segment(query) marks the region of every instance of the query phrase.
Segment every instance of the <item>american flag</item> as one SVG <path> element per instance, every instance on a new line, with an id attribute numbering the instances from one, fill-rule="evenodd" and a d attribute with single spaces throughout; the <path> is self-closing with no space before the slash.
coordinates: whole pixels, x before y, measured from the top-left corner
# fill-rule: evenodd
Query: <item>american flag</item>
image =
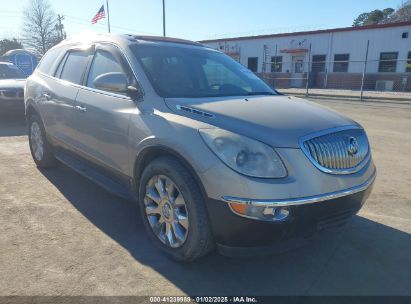
<path id="1" fill-rule="evenodd" d="M 92 20 L 92 24 L 98 23 L 97 22 L 97 21 L 106 17 L 105 15 L 104 6 L 103 4 L 97 13 L 93 18 Z"/>

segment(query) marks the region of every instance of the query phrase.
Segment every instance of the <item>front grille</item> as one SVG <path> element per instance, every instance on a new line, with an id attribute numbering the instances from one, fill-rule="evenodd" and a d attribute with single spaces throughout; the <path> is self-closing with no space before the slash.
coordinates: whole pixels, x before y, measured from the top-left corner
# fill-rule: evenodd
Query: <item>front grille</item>
<path id="1" fill-rule="evenodd" d="M 310 137 L 303 141 L 302 146 L 305 153 L 315 166 L 321 170 L 328 173 L 345 174 L 355 172 L 361 169 L 361 164 L 365 162 L 369 155 L 369 146 L 367 137 L 365 132 L 363 129 L 356 128 L 352 129 L 347 129 L 335 132 L 324 134 L 314 137 Z"/>

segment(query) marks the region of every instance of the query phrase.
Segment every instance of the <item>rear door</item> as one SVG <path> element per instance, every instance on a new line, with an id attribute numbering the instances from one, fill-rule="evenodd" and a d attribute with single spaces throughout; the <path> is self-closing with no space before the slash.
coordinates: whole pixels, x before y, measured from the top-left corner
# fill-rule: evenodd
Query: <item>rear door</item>
<path id="1" fill-rule="evenodd" d="M 55 81 L 53 81 L 49 91 L 46 90 L 43 95 L 45 99 L 49 99 L 49 105 L 46 107 L 49 113 L 44 116 L 48 117 L 49 123 L 52 127 L 52 134 L 58 141 L 67 145 L 72 148 L 76 146 L 75 118 L 76 112 L 76 99 L 79 89 L 79 85 L 83 82 L 86 69 L 91 56 L 90 50 L 78 49 L 69 49 L 60 63 L 55 73 Z"/>
<path id="2" fill-rule="evenodd" d="M 116 46 L 108 45 L 96 45 L 95 51 L 86 77 L 83 84 L 78 93 L 76 101 L 76 106 L 78 110 L 76 116 L 76 123 L 78 147 L 81 151 L 90 157 L 99 165 L 112 171 L 129 176 L 130 172 L 128 159 L 129 147 L 129 122 L 132 113 L 138 112 L 136 105 L 132 99 L 127 95 L 100 90 L 94 87 L 93 81 L 101 74 L 112 72 L 120 72 L 125 73 L 128 77 L 131 84 L 135 81 L 128 64 Z"/>

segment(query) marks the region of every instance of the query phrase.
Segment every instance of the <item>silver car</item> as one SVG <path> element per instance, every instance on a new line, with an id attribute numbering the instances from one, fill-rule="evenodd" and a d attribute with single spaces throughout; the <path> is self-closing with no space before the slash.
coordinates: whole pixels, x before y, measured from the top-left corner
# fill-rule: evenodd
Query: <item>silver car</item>
<path id="1" fill-rule="evenodd" d="M 143 221 L 150 237 L 159 248 L 177 260 L 192 261 L 206 254 L 216 247 L 222 254 L 235 255 L 275 252 L 301 244 L 318 231 L 343 224 L 360 209 L 370 193 L 376 174 L 366 133 L 360 125 L 346 117 L 306 100 L 279 94 L 246 68 L 224 54 L 194 42 L 176 39 L 127 35 L 98 35 L 66 40 L 49 51 L 25 85 L 25 102 L 31 152 L 37 167 L 46 168 L 60 161 L 114 193 L 133 200 L 139 204 Z"/>

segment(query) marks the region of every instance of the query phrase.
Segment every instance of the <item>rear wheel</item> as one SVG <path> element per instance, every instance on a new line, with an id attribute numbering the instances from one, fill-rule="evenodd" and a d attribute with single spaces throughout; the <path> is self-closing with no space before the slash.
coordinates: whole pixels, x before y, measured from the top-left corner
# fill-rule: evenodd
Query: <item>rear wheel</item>
<path id="1" fill-rule="evenodd" d="M 199 188 L 186 168 L 176 160 L 172 158 L 163 157 L 155 160 L 146 167 L 142 175 L 139 189 L 139 193 L 141 212 L 146 229 L 154 243 L 164 252 L 176 260 L 185 261 L 192 261 L 206 254 L 213 249 L 213 242 L 206 209 L 203 197 Z"/>
<path id="2" fill-rule="evenodd" d="M 29 119 L 29 131 L 28 129 L 29 137 L 29 144 L 31 153 L 34 161 L 39 168 L 47 168 L 52 167 L 55 163 L 55 159 L 53 154 L 51 145 L 49 144 L 45 135 L 45 130 L 41 120 L 38 115 L 32 115 Z"/>

